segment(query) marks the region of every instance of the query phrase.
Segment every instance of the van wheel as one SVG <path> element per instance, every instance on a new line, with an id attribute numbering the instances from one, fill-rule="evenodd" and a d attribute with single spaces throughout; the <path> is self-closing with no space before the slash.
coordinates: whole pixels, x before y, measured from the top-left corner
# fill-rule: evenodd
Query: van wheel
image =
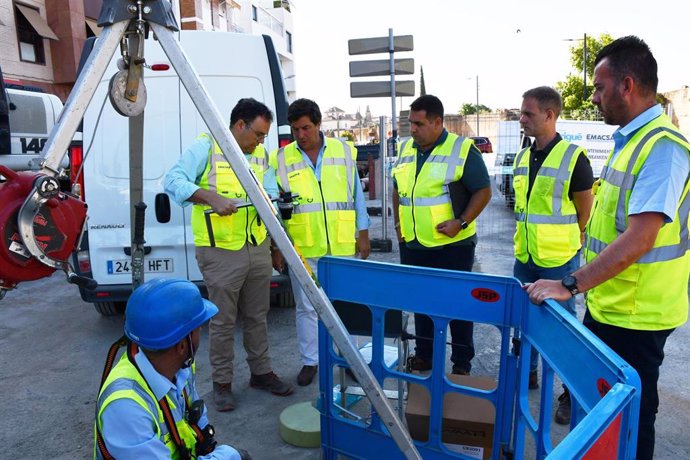
<path id="1" fill-rule="evenodd" d="M 108 301 L 106 302 L 95 302 L 94 306 L 97 312 L 103 316 L 114 316 L 119 315 L 124 313 L 126 305 L 126 302 L 118 302 Z"/>
<path id="2" fill-rule="evenodd" d="M 291 290 L 289 291 L 283 292 L 275 295 L 272 299 L 271 304 L 280 308 L 290 308 L 295 306 L 294 297 Z"/>

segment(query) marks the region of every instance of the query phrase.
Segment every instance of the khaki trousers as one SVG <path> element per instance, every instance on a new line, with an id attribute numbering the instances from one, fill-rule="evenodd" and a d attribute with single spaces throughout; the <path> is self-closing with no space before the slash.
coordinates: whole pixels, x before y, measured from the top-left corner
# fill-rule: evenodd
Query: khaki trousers
<path id="1" fill-rule="evenodd" d="M 196 258 L 209 293 L 209 299 L 218 306 L 219 313 L 210 320 L 209 327 L 210 346 L 209 350 L 213 382 L 224 384 L 232 382 L 234 373 L 233 368 L 234 354 L 234 332 L 237 319 L 241 317 L 243 328 L 243 343 L 247 356 L 247 362 L 252 374 L 260 375 L 273 371 L 268 350 L 269 346 L 266 317 L 270 307 L 270 283 L 272 272 L 270 252 L 270 239 L 268 238 L 257 247 L 247 243 L 242 249 L 235 251 L 212 247 L 196 247 Z"/>

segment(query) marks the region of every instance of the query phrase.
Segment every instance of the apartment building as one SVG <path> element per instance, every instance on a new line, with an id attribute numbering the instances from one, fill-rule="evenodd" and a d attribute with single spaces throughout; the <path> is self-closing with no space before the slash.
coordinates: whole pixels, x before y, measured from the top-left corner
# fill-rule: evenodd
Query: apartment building
<path id="1" fill-rule="evenodd" d="M 96 24 L 102 6 L 103 0 L 0 0 L 0 64 L 5 82 L 38 87 L 65 100 L 74 85 L 82 49 L 86 38 L 99 35 L 101 29 Z M 286 0 L 269 1 L 235 0 L 172 0 L 174 13 L 183 30 L 211 30 L 270 35 L 273 40 L 282 65 L 289 100 L 295 100 L 295 70 L 292 43 L 293 34 L 291 4 Z"/>

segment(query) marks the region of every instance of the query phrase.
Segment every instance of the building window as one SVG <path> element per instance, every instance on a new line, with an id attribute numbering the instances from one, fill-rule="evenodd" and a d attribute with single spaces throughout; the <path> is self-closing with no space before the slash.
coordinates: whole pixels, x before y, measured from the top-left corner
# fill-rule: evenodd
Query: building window
<path id="1" fill-rule="evenodd" d="M 45 64 L 45 59 L 44 38 L 58 40 L 58 38 L 48 25 L 45 19 L 41 17 L 38 10 L 25 5 L 15 4 L 15 16 L 16 30 L 19 46 L 20 61 L 30 62 L 38 64 Z"/>
<path id="2" fill-rule="evenodd" d="M 252 18 L 254 21 L 258 21 L 258 11 L 256 6 L 252 5 Z"/>
<path id="3" fill-rule="evenodd" d="M 286 39 L 287 51 L 291 53 L 293 52 L 292 41 L 292 35 L 291 33 L 286 31 Z"/>

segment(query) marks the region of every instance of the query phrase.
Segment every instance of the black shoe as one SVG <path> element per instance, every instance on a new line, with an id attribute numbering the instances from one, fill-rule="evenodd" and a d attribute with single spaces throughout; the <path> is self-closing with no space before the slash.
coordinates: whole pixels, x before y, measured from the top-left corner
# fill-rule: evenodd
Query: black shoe
<path id="1" fill-rule="evenodd" d="M 457 365 L 453 365 L 452 370 L 452 374 L 459 375 L 470 375 L 470 371 L 466 369 L 462 368 Z"/>
<path id="2" fill-rule="evenodd" d="M 317 365 L 309 366 L 311 365 L 304 365 L 300 371 L 297 377 L 297 381 L 298 385 L 302 386 L 306 386 L 312 383 L 313 380 L 317 373 L 318 367 Z"/>
<path id="3" fill-rule="evenodd" d="M 532 390 L 533 389 L 538 389 L 539 387 L 539 379 L 538 372 L 539 371 L 535 370 L 529 372 L 529 380 L 528 389 Z"/>
<path id="4" fill-rule="evenodd" d="M 266 373 L 268 374 L 259 375 L 251 374 L 250 381 L 250 385 L 251 387 L 267 391 L 279 396 L 286 396 L 292 394 L 294 390 L 292 386 L 284 382 L 273 372 Z"/>
<path id="5" fill-rule="evenodd" d="M 555 413 L 555 422 L 561 425 L 569 425 L 571 418 L 571 402 L 569 392 L 567 389 L 559 396 L 558 400 L 559 402 L 558 407 Z"/>
<path id="6" fill-rule="evenodd" d="M 431 362 L 421 358 L 415 355 L 409 357 L 407 361 L 407 365 L 410 370 L 419 371 L 427 371 L 432 369 Z"/>

